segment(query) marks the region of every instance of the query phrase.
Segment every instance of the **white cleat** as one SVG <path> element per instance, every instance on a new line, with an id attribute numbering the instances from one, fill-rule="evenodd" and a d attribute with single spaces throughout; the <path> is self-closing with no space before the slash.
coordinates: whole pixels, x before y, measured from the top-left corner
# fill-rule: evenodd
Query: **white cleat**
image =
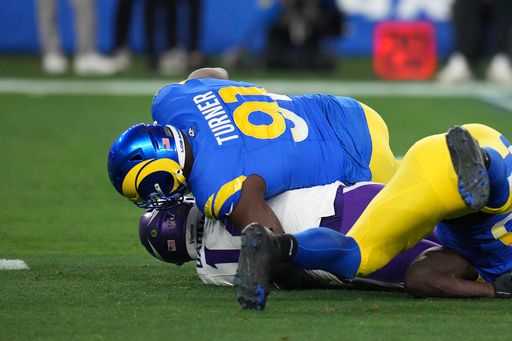
<path id="1" fill-rule="evenodd" d="M 505 85 L 512 85 L 512 68 L 510 60 L 505 54 L 496 54 L 491 61 L 487 70 L 487 74 L 486 75 L 488 80 L 495 83 Z"/>
<path id="2" fill-rule="evenodd" d="M 443 69 L 439 72 L 437 77 L 439 82 L 446 84 L 453 84 L 467 82 L 473 79 L 473 75 L 470 67 L 466 59 L 462 54 L 456 53 L 451 56 L 446 65 Z"/>
<path id="3" fill-rule="evenodd" d="M 181 75 L 187 72 L 187 56 L 185 51 L 179 48 L 175 48 L 165 52 L 160 56 L 159 63 L 159 73 L 163 75 Z"/>
<path id="4" fill-rule="evenodd" d="M 131 55 L 128 49 L 120 49 L 114 54 L 113 59 L 115 65 L 116 71 L 120 72 L 126 70 L 130 67 L 131 63 Z"/>
<path id="5" fill-rule="evenodd" d="M 97 53 L 87 53 L 75 57 L 74 64 L 74 69 L 75 73 L 82 76 L 97 75 L 112 75 L 117 72 L 116 64 L 114 58 L 106 57 Z"/>
<path id="6" fill-rule="evenodd" d="M 66 72 L 68 67 L 68 62 L 65 56 L 59 53 L 49 53 L 44 55 L 42 61 L 42 65 L 44 72 L 48 74 L 55 75 L 62 74 Z"/>

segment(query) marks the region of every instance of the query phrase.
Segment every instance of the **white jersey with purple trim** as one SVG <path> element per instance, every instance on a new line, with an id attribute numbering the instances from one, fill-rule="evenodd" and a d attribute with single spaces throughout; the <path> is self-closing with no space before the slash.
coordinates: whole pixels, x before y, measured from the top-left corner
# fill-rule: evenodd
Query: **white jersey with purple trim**
<path id="1" fill-rule="evenodd" d="M 198 231 L 197 242 L 197 274 L 205 284 L 224 285 L 232 285 L 234 276 L 236 272 L 241 242 L 240 231 L 218 220 L 206 219 L 203 231 Z M 337 191 L 341 183 L 337 182 L 332 184 L 288 191 L 277 196 L 268 201 L 270 206 L 278 217 L 286 233 L 293 233 L 320 226 L 321 218 L 335 215 L 334 203 Z M 342 284 L 334 275 L 323 271 L 308 271 L 313 276 L 324 281 L 331 281 L 335 284 Z"/>

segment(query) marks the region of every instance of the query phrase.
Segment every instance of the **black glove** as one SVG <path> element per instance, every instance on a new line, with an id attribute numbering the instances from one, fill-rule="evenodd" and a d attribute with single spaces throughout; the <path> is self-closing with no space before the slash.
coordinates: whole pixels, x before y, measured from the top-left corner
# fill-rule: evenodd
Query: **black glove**
<path id="1" fill-rule="evenodd" d="M 497 278 L 493 284 L 495 291 L 495 297 L 502 298 L 512 298 L 512 271 L 509 272 L 504 274 Z"/>

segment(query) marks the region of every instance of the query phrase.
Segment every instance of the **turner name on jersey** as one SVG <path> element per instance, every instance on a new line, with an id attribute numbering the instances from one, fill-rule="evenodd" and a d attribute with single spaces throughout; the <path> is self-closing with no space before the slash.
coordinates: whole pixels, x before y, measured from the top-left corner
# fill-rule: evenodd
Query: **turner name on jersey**
<path id="1" fill-rule="evenodd" d="M 219 146 L 226 142 L 239 138 L 232 121 L 226 113 L 217 96 L 211 91 L 201 94 L 197 95 L 192 99 L 208 124 L 208 125 Z"/>

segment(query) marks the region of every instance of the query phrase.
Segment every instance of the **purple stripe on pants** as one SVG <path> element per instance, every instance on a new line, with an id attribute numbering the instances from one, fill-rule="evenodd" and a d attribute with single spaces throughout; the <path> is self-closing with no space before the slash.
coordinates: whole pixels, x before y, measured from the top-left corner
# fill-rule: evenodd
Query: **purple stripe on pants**
<path id="1" fill-rule="evenodd" d="M 388 264 L 371 274 L 365 277 L 371 279 L 385 282 L 398 283 L 404 282 L 404 279 L 406 271 L 409 266 L 416 257 L 424 251 L 432 247 L 439 246 L 439 244 L 429 240 L 424 239 L 410 249 L 402 252 L 392 259 Z"/>
<path id="2" fill-rule="evenodd" d="M 339 187 L 334 204 L 335 212 L 334 216 L 322 218 L 320 226 L 329 228 L 345 234 L 349 231 L 373 198 L 377 195 L 384 186 L 380 184 L 368 183 L 353 189 L 347 188 Z M 430 247 L 439 246 L 437 236 L 432 233 L 412 248 L 399 254 L 383 268 L 366 277 L 370 279 L 375 280 L 392 283 L 399 283 L 403 282 L 406 270 L 413 260 L 422 252 Z"/>
<path id="3" fill-rule="evenodd" d="M 339 186 L 334 203 L 335 214 L 334 216 L 322 218 L 320 226 L 332 229 L 341 233 L 346 234 L 366 208 L 370 202 L 380 191 L 383 187 L 383 185 L 374 183 L 369 183 L 350 190 L 350 187 L 346 188 Z"/>

